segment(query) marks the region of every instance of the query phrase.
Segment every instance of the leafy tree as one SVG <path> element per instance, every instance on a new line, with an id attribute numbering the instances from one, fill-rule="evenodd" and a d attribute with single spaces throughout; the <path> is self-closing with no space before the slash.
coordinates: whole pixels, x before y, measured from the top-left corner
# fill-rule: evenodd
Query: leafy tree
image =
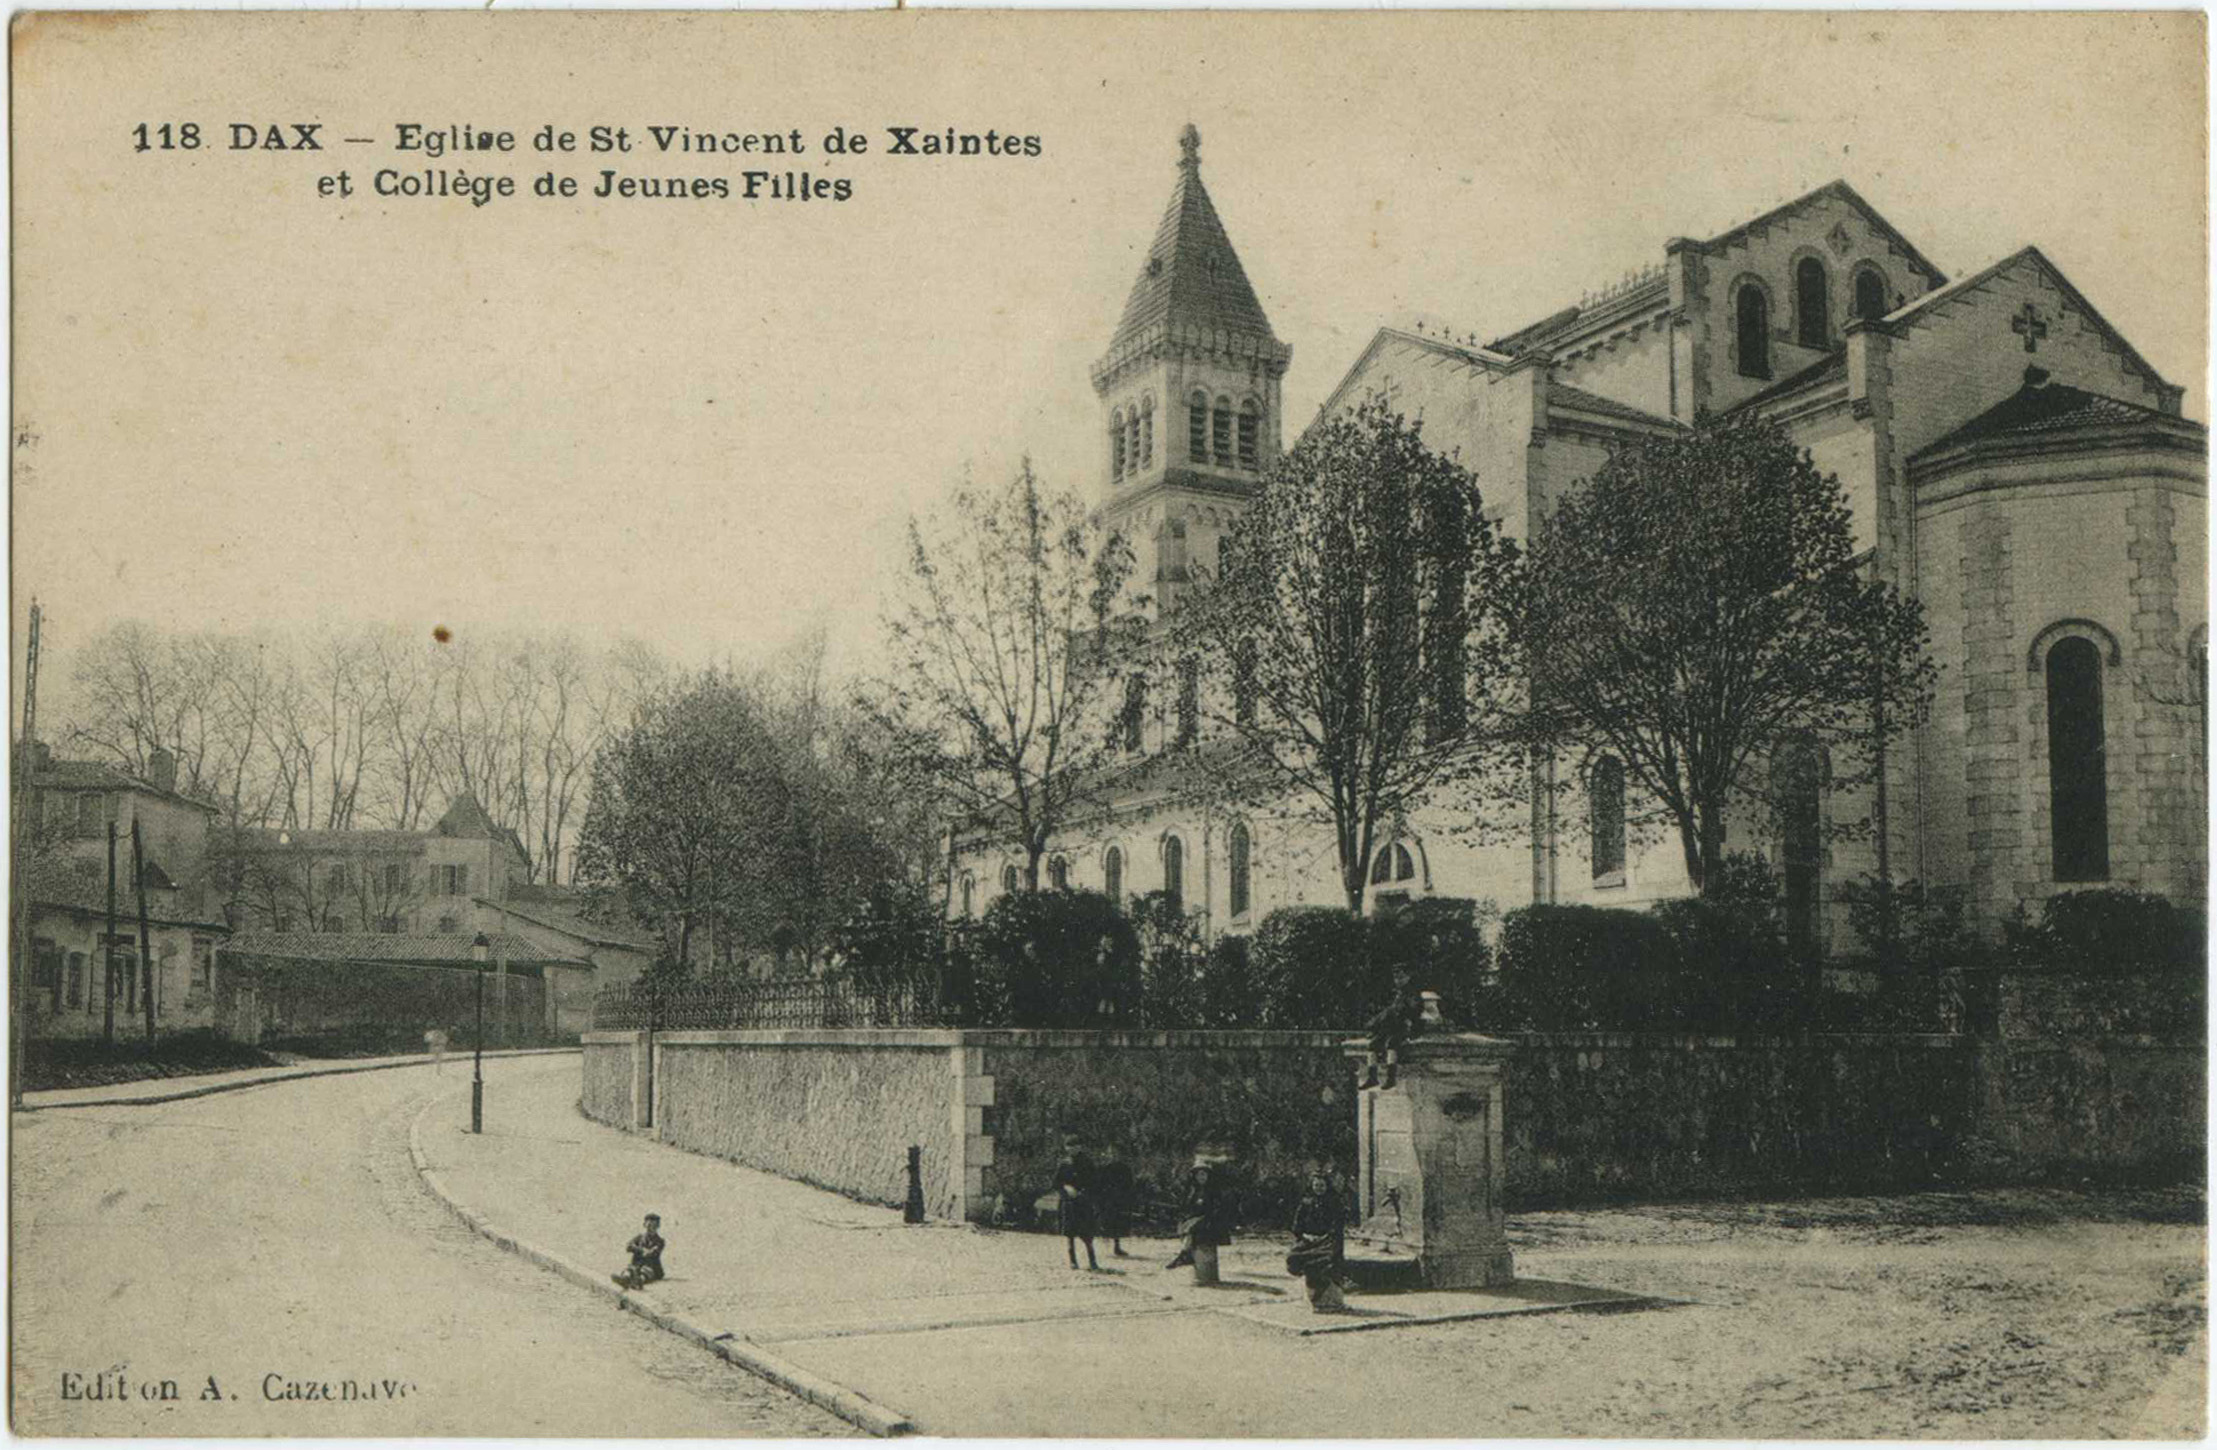
<path id="1" fill-rule="evenodd" d="M 1784 743 L 1797 742 L 1829 756 L 1834 787 L 1867 783 L 1887 746 L 1920 723 L 1929 705 L 1934 677 L 1921 605 L 1870 575 L 1853 545 L 1846 495 L 1775 423 L 1752 419 L 1701 422 L 1693 430 L 1624 447 L 1538 524 L 1508 618 L 1535 703 L 1528 719 L 1540 749 L 1610 752 L 1677 827 L 1689 879 L 1706 894 L 1720 878 L 1729 805 L 1735 797 L 1763 799 L 1755 759 Z"/>
<path id="2" fill-rule="evenodd" d="M 1448 779 L 1477 780 L 1495 759 L 1489 748 L 1503 681 L 1500 607 L 1516 553 L 1486 516 L 1476 481 L 1468 471 L 1424 445 L 1420 426 L 1375 397 L 1353 411 L 1321 421 L 1275 463 L 1229 538 L 1230 567 L 1175 616 L 1166 638 L 1182 668 L 1206 667 L 1214 677 L 1195 703 L 1210 735 L 1231 742 L 1232 750 L 1200 753 L 1217 788 L 1248 806 L 1287 802 L 1331 824 L 1348 909 L 1360 912 L 1379 830 Z"/>
<path id="3" fill-rule="evenodd" d="M 886 740 L 904 744 L 907 768 L 962 820 L 1012 836 L 1026 850 L 1026 886 L 1038 889 L 1042 856 L 1055 832 L 1085 800 L 1113 746 L 1106 724 L 1120 696 L 1111 666 L 1137 622 L 1119 618 L 1119 596 L 1134 566 L 1129 546 L 1090 523 L 1085 505 L 1071 494 L 1047 494 L 1027 460 L 1007 487 L 995 491 L 961 490 L 943 515 L 910 522 L 908 572 L 886 624 L 896 667 L 865 703 Z"/>

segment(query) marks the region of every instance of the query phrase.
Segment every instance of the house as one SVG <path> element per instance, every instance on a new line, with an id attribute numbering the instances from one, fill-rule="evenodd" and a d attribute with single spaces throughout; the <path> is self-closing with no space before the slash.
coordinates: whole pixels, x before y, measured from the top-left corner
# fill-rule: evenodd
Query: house
<path id="1" fill-rule="evenodd" d="M 496 825 L 475 798 L 466 793 L 456 797 L 435 825 L 427 831 L 242 829 L 226 843 L 232 864 L 231 892 L 243 927 L 260 931 L 467 934 L 474 929 L 474 903 L 480 896 L 497 899 L 529 875 L 529 858 L 515 832 Z"/>
<path id="2" fill-rule="evenodd" d="M 589 963 L 590 974 L 560 973 L 549 979 L 557 997 L 553 1008 L 557 1030 L 565 1034 L 590 1029 L 594 994 L 604 987 L 629 985 L 653 963 L 660 947 L 655 938 L 625 923 L 592 919 L 583 893 L 576 888 L 545 885 L 513 885 L 504 900 L 482 897 L 475 899 L 477 928 L 489 933 L 510 934 L 564 958 Z"/>
<path id="3" fill-rule="evenodd" d="M 210 888 L 208 838 L 216 808 L 177 792 L 174 757 L 157 749 L 144 778 L 103 762 L 56 759 L 43 743 L 23 750 L 27 815 L 17 890 L 24 893 L 30 953 L 26 1032 L 30 1038 L 82 1037 L 144 1030 L 146 990 L 151 989 L 157 1031 L 213 1026 L 213 953 L 229 929 Z M 149 976 L 142 967 L 138 893 L 134 886 L 132 846 L 135 828 L 143 871 Z"/>
<path id="4" fill-rule="evenodd" d="M 1790 931 L 1819 949 L 1848 945 L 1844 888 L 1873 872 L 1957 891 L 1989 926 L 2044 895 L 2091 885 L 2129 886 L 2198 905 L 2206 889 L 2206 426 L 2181 416 L 2181 390 L 2163 378 L 2046 255 L 2032 245 L 1953 280 L 1853 188 L 1837 180 L 1708 238 L 1659 239 L 1650 266 L 1491 342 L 1382 326 L 1329 395 L 1327 415 L 1378 395 L 1423 423 L 1426 443 L 1472 470 L 1502 531 L 1513 538 L 1620 447 L 1738 409 L 1777 420 L 1847 492 L 1858 546 L 1873 573 L 1923 602 L 1940 679 L 1932 716 L 1866 790 L 1833 789 L 1819 760 L 1785 772 L 1787 741 L 1771 752 L 1792 796 L 1774 812 L 1732 822 L 1730 848 L 1761 851 L 1782 868 Z M 1198 134 L 1185 129 L 1169 206 L 1093 380 L 1105 421 L 1096 515 L 1137 551 L 1136 587 L 1173 609 L 1196 564 L 1211 565 L 1282 445 L 1281 381 L 1291 364 L 1201 179 Z M 1120 896 L 1165 889 L 1197 911 L 1206 935 L 1250 931 L 1273 906 L 1344 901 L 1331 833 L 1277 811 L 1204 808 L 1175 768 L 1139 769 L 1137 758 L 1211 748 L 1177 720 L 1176 689 L 1144 689 L 1128 785 L 1050 844 L 1044 878 Z M 1522 904 L 1644 905 L 1690 892 L 1676 839 L 1640 833 L 1623 763 L 1603 755 L 1551 763 L 1572 790 L 1479 834 L 1445 810 L 1411 812 L 1378 842 L 1368 873 L 1375 904 L 1441 895 Z M 951 911 L 973 914 L 1020 885 L 1024 854 L 989 830 L 958 842 Z"/>
<path id="5" fill-rule="evenodd" d="M 487 937 L 481 962 L 474 933 L 370 933 L 241 931 L 221 945 L 216 968 L 221 990 L 216 1012 L 220 1027 L 237 1040 L 348 1038 L 382 1041 L 401 1051 L 418 1047 L 425 1032 L 442 1029 L 466 1039 L 477 1021 L 481 994 L 487 1046 L 543 1042 L 576 1030 L 558 1021 L 556 1003 L 589 996 L 593 965 L 508 933 Z"/>

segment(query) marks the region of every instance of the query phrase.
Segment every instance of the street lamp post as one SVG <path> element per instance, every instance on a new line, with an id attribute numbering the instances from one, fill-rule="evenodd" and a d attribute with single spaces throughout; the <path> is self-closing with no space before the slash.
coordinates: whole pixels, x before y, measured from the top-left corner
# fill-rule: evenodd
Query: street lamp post
<path id="1" fill-rule="evenodd" d="M 483 1007 L 485 968 L 491 943 L 487 935 L 480 931 L 472 943 L 471 953 L 475 965 L 476 987 L 476 1029 L 473 1042 L 473 1074 L 471 1098 L 471 1133 L 481 1135 L 483 1116 L 482 1045 L 483 1041 Z"/>

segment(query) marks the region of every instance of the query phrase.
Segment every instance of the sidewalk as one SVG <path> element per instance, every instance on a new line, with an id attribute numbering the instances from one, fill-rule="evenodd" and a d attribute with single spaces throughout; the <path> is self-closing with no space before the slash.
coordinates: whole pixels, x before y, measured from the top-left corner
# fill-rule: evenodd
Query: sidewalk
<path id="1" fill-rule="evenodd" d="M 433 1058 L 426 1053 L 375 1058 L 311 1060 L 285 1065 L 176 1077 L 151 1078 L 84 1088 L 54 1089 L 24 1093 L 25 1110 L 101 1106 L 138 1106 L 177 1101 L 289 1080 L 433 1064 Z M 530 1049 L 504 1049 L 485 1052 L 486 1059 L 557 1054 L 575 1056 L 580 1049 L 572 1047 Z M 444 1070 L 452 1076 L 459 1061 L 461 1078 L 466 1081 L 471 1070 L 471 1054 L 448 1051 Z"/>
<path id="2" fill-rule="evenodd" d="M 440 1192 L 502 1234 L 596 1275 L 614 1273 L 645 1213 L 661 1215 L 669 1275 L 647 1298 L 713 1340 L 724 1336 L 855 1392 L 927 1432 L 951 1434 L 1473 1434 L 1468 1417 L 1443 1415 L 1421 1367 L 1406 1364 L 1379 1377 L 1395 1358 L 1366 1346 L 1360 1386 L 1334 1372 L 1319 1381 L 1313 1344 L 1393 1341 L 1400 1335 L 1295 1336 L 1318 1321 L 1283 1268 L 1283 1236 L 1247 1240 L 1224 1253 L 1220 1288 L 1198 1289 L 1187 1271 L 1162 1271 L 1176 1245 L 1166 1240 L 1128 1239 L 1129 1259 L 1103 1258 L 1100 1274 L 1070 1269 L 1060 1238 L 946 1224 L 904 1225 L 899 1211 L 858 1204 L 836 1194 L 608 1129 L 581 1116 L 575 1063 L 517 1064 L 487 1084 L 484 1135 L 468 1134 L 466 1093 L 437 1100 L 418 1122 L 417 1143 Z M 1562 1307 L 1561 1286 L 1532 1285 L 1500 1306 L 1511 1314 Z"/>

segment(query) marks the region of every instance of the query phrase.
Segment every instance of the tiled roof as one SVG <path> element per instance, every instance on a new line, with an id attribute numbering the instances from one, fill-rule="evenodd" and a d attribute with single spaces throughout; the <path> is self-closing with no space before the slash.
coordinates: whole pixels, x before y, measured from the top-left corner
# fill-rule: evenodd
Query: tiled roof
<path id="1" fill-rule="evenodd" d="M 275 932 L 241 932 L 224 945 L 227 955 L 245 955 L 336 964 L 355 963 L 474 967 L 473 934 L 392 934 Z M 519 936 L 504 933 L 490 937 L 487 966 L 505 960 L 509 966 L 559 965 L 590 966 L 581 960 L 551 952 Z"/>
<path id="2" fill-rule="evenodd" d="M 1807 388 L 1844 376 L 1846 371 L 1846 353 L 1843 348 L 1832 352 L 1818 362 L 1773 383 L 1735 404 L 1725 411 L 1736 412 L 1756 407 Z"/>
<path id="3" fill-rule="evenodd" d="M 1110 351 L 1146 329 L 1163 322 L 1222 329 L 1273 338 L 1271 327 L 1199 174 L 1198 138 L 1188 126 L 1189 141 L 1170 202 L 1118 326 Z"/>
<path id="4" fill-rule="evenodd" d="M 1563 383 L 1551 382 L 1549 390 L 1550 404 L 1646 424 L 1679 427 L 1675 420 Z"/>
<path id="5" fill-rule="evenodd" d="M 25 866 L 21 886 L 27 901 L 34 907 L 104 917 L 107 907 L 106 874 L 97 864 L 84 859 L 60 859 Z M 148 916 L 154 922 L 227 930 L 226 924 L 199 909 L 174 888 L 162 885 L 169 879 L 149 862 Z M 117 919 L 136 924 L 137 895 L 129 883 L 127 863 L 117 884 L 115 899 Z"/>
<path id="6" fill-rule="evenodd" d="M 129 790 L 173 801 L 215 814 L 218 808 L 207 802 L 194 799 L 174 790 L 167 790 L 103 762 L 55 759 L 32 774 L 31 787 L 40 790 Z"/>
<path id="7" fill-rule="evenodd" d="M 2199 430 L 2202 426 L 2156 409 L 2061 384 L 2043 381 L 2031 383 L 1914 455 L 1920 458 L 1986 439 L 2056 433 L 2073 430 L 2153 423 Z"/>
<path id="8" fill-rule="evenodd" d="M 655 950 L 659 945 L 656 939 L 626 922 L 596 920 L 590 915 L 595 905 L 583 892 L 575 888 L 538 885 L 511 887 L 503 900 L 475 897 L 478 902 L 540 926 L 595 944 L 637 950 Z"/>

